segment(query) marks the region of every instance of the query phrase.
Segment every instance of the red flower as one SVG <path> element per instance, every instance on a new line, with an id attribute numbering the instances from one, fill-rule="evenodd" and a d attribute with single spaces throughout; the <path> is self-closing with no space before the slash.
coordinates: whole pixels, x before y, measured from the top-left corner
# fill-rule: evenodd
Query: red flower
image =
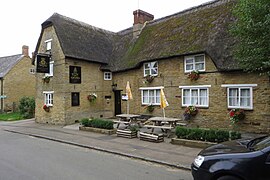
<path id="1" fill-rule="evenodd" d="M 232 117 L 236 114 L 235 113 L 234 111 L 230 111 L 230 117 Z"/>
<path id="2" fill-rule="evenodd" d="M 45 103 L 43 106 L 43 109 L 47 109 L 48 107 Z"/>

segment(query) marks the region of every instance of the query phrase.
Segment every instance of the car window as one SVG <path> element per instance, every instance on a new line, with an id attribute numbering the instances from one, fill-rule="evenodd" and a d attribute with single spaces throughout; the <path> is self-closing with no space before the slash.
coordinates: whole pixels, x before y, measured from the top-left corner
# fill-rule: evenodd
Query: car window
<path id="1" fill-rule="evenodd" d="M 254 144 L 253 148 L 254 146 L 254 149 L 259 150 L 267 147 L 270 146 L 270 137 L 266 137 L 262 139 L 255 144 Z"/>

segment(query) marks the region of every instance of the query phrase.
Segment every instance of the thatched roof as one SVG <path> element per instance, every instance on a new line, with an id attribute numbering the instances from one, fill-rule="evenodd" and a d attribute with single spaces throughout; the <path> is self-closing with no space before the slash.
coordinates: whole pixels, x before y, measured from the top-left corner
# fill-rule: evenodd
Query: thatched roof
<path id="1" fill-rule="evenodd" d="M 234 20 L 232 13 L 232 9 L 236 0 L 216 0 L 163 18 L 152 21 L 146 24 L 138 38 L 133 39 L 132 32 L 132 28 L 127 29 L 117 33 L 110 32 L 66 17 L 58 14 L 55 14 L 42 24 L 43 28 L 53 25 L 60 41 L 61 46 L 64 52 L 65 56 L 95 62 L 102 63 L 104 69 L 108 69 L 114 72 L 118 71 L 122 71 L 138 67 L 142 62 L 161 59 L 166 59 L 172 57 L 204 52 L 210 56 L 219 70 L 225 71 L 238 69 L 237 63 L 232 59 L 232 47 L 235 41 L 228 32 L 229 26 Z"/>
<path id="2" fill-rule="evenodd" d="M 17 54 L 19 55 L 14 55 L 10 56 L 0 57 L 0 78 L 2 78 L 17 64 L 24 56 L 21 54 Z"/>

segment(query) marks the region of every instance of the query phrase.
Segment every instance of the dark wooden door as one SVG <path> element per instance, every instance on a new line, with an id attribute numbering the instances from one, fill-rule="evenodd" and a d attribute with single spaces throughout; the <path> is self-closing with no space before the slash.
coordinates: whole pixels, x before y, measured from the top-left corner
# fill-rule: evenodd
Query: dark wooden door
<path id="1" fill-rule="evenodd" d="M 122 113 L 121 110 L 121 90 L 116 90 L 114 91 L 115 101 L 115 115 L 121 114 Z"/>

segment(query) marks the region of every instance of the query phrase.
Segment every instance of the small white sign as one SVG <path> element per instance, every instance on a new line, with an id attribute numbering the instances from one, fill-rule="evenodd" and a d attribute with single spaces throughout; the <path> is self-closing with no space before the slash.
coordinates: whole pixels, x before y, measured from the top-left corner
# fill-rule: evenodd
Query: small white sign
<path id="1" fill-rule="evenodd" d="M 122 94 L 122 100 L 128 100 L 128 98 L 127 94 Z"/>
<path id="2" fill-rule="evenodd" d="M 1 94 L 0 99 L 4 99 L 8 97 L 6 95 L 2 95 Z"/>

